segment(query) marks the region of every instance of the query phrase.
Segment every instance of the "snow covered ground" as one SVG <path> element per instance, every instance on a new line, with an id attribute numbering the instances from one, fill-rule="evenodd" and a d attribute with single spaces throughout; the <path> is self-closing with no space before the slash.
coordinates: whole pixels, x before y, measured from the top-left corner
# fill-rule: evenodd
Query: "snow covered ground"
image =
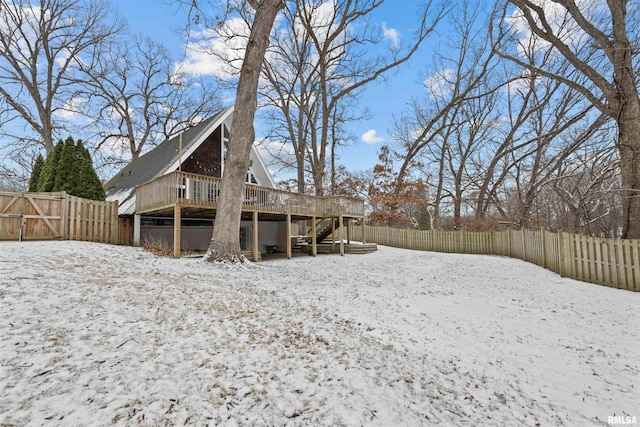
<path id="1" fill-rule="evenodd" d="M 214 266 L 197 259 L 161 259 L 141 249 L 82 242 L 0 242 L 0 425 L 344 425 L 348 426 L 489 425 L 607 425 L 608 416 L 640 416 L 640 294 L 564 279 L 541 268 L 508 258 L 430 253 L 383 247 L 369 255 L 327 255 L 264 262 L 243 267 Z"/>

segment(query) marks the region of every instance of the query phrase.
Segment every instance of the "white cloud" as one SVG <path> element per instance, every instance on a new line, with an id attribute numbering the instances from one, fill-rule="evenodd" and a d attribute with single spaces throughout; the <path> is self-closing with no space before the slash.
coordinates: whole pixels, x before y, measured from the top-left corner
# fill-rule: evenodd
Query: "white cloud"
<path id="1" fill-rule="evenodd" d="M 263 158 L 263 160 L 273 156 L 281 157 L 294 156 L 295 152 L 292 145 L 278 140 L 272 140 L 264 138 L 260 138 L 253 142 Z"/>
<path id="2" fill-rule="evenodd" d="M 393 49 L 397 49 L 400 45 L 400 37 L 399 33 L 396 29 L 392 28 L 387 28 L 385 21 L 384 23 L 383 21 L 382 26 L 383 34 L 384 38 L 390 40 L 391 42 L 391 46 Z"/>
<path id="3" fill-rule="evenodd" d="M 410 132 L 409 136 L 410 140 L 414 141 L 423 140 L 428 140 L 433 135 L 432 132 L 427 132 L 427 133 L 423 135 L 425 129 L 423 128 L 416 128 Z"/>
<path id="4" fill-rule="evenodd" d="M 76 97 L 63 102 L 60 106 L 53 111 L 53 115 L 62 119 L 68 120 L 72 120 L 78 118 L 83 110 L 86 109 L 88 99 L 80 97 Z"/>
<path id="5" fill-rule="evenodd" d="M 271 173 L 275 180 L 286 179 L 282 177 L 288 174 L 295 174 L 296 170 L 294 166 L 295 162 L 295 153 L 292 145 L 278 140 L 271 140 L 263 138 L 259 138 L 254 143 L 262 159 Z"/>
<path id="6" fill-rule="evenodd" d="M 249 34 L 249 29 L 245 21 L 239 18 L 234 18 L 227 21 L 220 29 L 208 29 L 192 34 L 193 38 L 185 47 L 186 59 L 176 65 L 176 71 L 195 76 L 203 76 L 208 75 L 228 79 L 235 75 L 241 64 Z"/>
<path id="7" fill-rule="evenodd" d="M 569 14 L 566 8 L 559 3 L 552 0 L 538 0 L 534 3 L 542 8 L 545 17 L 553 33 L 574 51 L 579 51 L 585 42 L 589 43 L 590 38 L 586 37 L 584 31 Z M 519 9 L 515 8 L 511 16 L 506 19 L 513 32 L 519 36 L 520 42 L 518 47 L 519 53 L 523 55 L 526 51 L 533 52 L 542 51 L 550 48 L 551 44 L 533 34 L 523 14 Z M 584 16 L 597 26 L 597 17 L 609 14 L 604 0 L 577 0 L 576 4 Z M 534 15 L 537 25 L 541 26 L 540 20 L 534 12 Z M 555 55 L 560 54 L 556 50 Z"/>
<path id="8" fill-rule="evenodd" d="M 375 129 L 371 129 L 362 134 L 361 139 L 363 141 L 368 144 L 369 144 L 373 145 L 384 141 L 384 138 L 381 137 L 377 135 L 377 133 Z"/>
<path id="9" fill-rule="evenodd" d="M 432 97 L 437 98 L 445 98 L 451 94 L 452 90 L 451 86 L 453 78 L 455 75 L 455 69 L 444 69 L 437 72 L 424 80 L 424 84 Z"/>
<path id="10" fill-rule="evenodd" d="M 318 40 L 325 41 L 329 33 L 335 31 L 336 20 L 336 5 L 334 0 L 328 0 L 320 3 L 309 3 L 304 6 L 304 11 L 301 13 L 309 13 L 310 15 L 309 23 L 314 29 L 315 34 Z M 294 24 L 296 27 L 296 34 L 302 35 L 306 33 L 306 29 L 298 17 L 297 16 Z"/>
<path id="11" fill-rule="evenodd" d="M 278 140 L 272 140 L 262 138 L 255 140 L 254 144 L 266 166 L 274 181 L 291 179 L 297 177 L 297 170 L 295 167 L 295 153 L 292 145 Z"/>

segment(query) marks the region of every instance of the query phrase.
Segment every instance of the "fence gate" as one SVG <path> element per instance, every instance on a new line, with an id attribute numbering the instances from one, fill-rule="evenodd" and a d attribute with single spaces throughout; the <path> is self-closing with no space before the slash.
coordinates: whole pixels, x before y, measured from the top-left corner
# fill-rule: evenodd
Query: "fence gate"
<path id="1" fill-rule="evenodd" d="M 50 239 L 58 239 L 63 238 L 63 196 L 59 193 L 27 193 L 5 192 L 0 191 L 0 239 L 7 240 Z"/>

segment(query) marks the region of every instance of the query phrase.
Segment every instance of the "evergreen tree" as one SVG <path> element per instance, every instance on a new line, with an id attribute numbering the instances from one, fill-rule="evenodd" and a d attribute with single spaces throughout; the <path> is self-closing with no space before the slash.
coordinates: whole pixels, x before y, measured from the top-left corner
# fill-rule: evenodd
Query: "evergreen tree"
<path id="1" fill-rule="evenodd" d="M 38 191 L 54 192 L 63 191 L 75 196 L 95 200 L 105 200 L 105 193 L 100 180 L 95 171 L 89 151 L 84 146 L 80 139 L 76 144 L 71 136 L 64 141 L 60 140 L 53 151 L 44 162 L 38 181 Z"/>
<path id="2" fill-rule="evenodd" d="M 58 164 L 63 146 L 62 139 L 56 145 L 53 151 L 49 154 L 44 162 L 38 181 L 37 191 L 42 192 L 49 192 L 53 191 Z"/>
<path id="3" fill-rule="evenodd" d="M 77 152 L 79 160 L 79 164 L 76 169 L 78 174 L 76 191 L 78 196 L 94 200 L 105 200 L 105 192 L 101 182 L 95 171 L 89 150 L 85 148 L 81 140 L 79 140 L 77 144 Z"/>
<path id="4" fill-rule="evenodd" d="M 68 194 L 77 195 L 77 188 L 83 184 L 78 182 L 79 177 L 78 173 L 78 169 L 82 160 L 77 148 L 72 137 L 68 137 L 64 142 L 59 157 L 53 186 L 50 191 L 58 192 L 59 191 L 66 191 Z"/>
<path id="5" fill-rule="evenodd" d="M 28 191 L 31 192 L 37 192 L 38 190 L 39 177 L 40 177 L 44 164 L 44 160 L 41 154 L 39 154 L 34 164 L 29 182 L 29 186 Z"/>

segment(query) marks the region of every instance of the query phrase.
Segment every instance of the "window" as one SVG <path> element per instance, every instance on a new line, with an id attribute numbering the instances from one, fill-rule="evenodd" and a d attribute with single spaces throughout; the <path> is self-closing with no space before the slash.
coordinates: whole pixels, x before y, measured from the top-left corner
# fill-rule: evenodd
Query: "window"
<path id="1" fill-rule="evenodd" d="M 223 135 L 222 142 L 223 140 L 222 149 L 222 155 L 223 163 L 226 159 L 226 156 L 228 148 L 229 140 L 229 135 L 230 137 L 229 131 L 226 125 L 223 125 Z"/>
<path id="2" fill-rule="evenodd" d="M 251 171 L 252 170 L 248 170 L 247 173 L 245 182 L 247 183 L 254 184 L 258 184 L 256 179 L 255 178 L 255 177 Z"/>

